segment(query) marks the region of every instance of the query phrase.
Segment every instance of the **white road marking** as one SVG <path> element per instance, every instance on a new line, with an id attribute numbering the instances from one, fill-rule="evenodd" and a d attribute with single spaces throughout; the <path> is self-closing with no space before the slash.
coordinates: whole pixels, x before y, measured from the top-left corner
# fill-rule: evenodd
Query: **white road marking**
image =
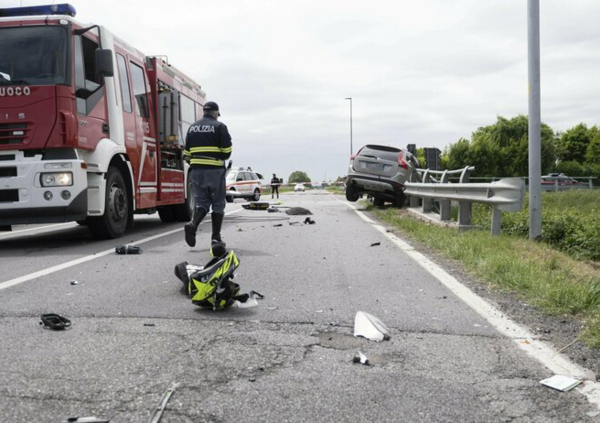
<path id="1" fill-rule="evenodd" d="M 99 252 L 64 263 L 53 266 L 43 270 L 32 273 L 0 283 L 0 291 L 7 288 L 20 284 L 27 281 L 48 275 L 52 273 L 66 269 L 107 255 L 115 253 L 115 249 L 111 247 L 111 249 Z M 125 245 L 131 245 L 133 244 L 138 245 L 146 243 L 162 237 L 168 236 L 183 230 L 183 228 L 180 228 L 152 236 Z M 224 214 L 228 215 L 242 210 L 241 208 Z"/>
<path id="2" fill-rule="evenodd" d="M 68 223 L 63 223 L 40 226 L 32 228 L 22 229 L 16 231 L 4 232 L 0 232 L 0 240 L 7 239 L 23 235 L 29 232 L 35 232 L 35 234 L 39 234 L 47 232 L 51 230 L 60 229 L 64 229 L 70 227 L 74 227 L 79 226 L 73 222 L 66 222 Z"/>
<path id="3" fill-rule="evenodd" d="M 595 405 L 600 409 L 600 383 L 595 382 L 595 373 L 574 363 L 551 346 L 538 339 L 527 329 L 518 324 L 460 282 L 455 278 L 415 249 L 408 243 L 400 239 L 375 222 L 367 216 L 354 205 L 334 197 L 337 201 L 348 206 L 353 210 L 365 221 L 370 224 L 445 286 L 460 299 L 490 323 L 494 328 L 507 337 L 512 339 L 517 346 L 548 369 L 555 374 L 568 375 L 584 381 L 576 390 L 587 398 L 589 402 Z"/>

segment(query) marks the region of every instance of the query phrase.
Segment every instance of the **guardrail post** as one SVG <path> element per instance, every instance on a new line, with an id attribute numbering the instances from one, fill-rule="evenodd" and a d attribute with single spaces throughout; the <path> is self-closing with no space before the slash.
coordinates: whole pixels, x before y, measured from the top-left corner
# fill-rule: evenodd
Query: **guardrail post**
<path id="1" fill-rule="evenodd" d="M 423 213 L 429 213 L 431 212 L 433 200 L 430 198 L 423 198 L 422 203 L 422 209 Z"/>
<path id="2" fill-rule="evenodd" d="M 501 231 L 501 226 L 502 212 L 499 208 L 495 207 L 492 207 L 492 216 L 491 231 L 492 235 L 500 235 Z"/>
<path id="3" fill-rule="evenodd" d="M 443 221 L 447 221 L 451 220 L 451 204 L 450 200 L 443 199 L 445 200 L 440 200 L 440 219 Z"/>
<path id="4" fill-rule="evenodd" d="M 412 194 L 409 198 L 409 206 L 412 207 L 418 207 L 420 204 L 420 198 L 413 195 Z"/>
<path id="5" fill-rule="evenodd" d="M 471 202 L 463 201 L 459 201 L 459 211 L 458 220 L 459 226 L 466 226 L 470 225 L 471 221 L 471 217 L 472 211 Z"/>
<path id="6" fill-rule="evenodd" d="M 451 201 L 447 199 L 440 199 L 440 219 L 443 221 L 447 221 L 451 220 Z M 444 184 L 448 183 L 449 177 L 448 171 L 446 169 L 440 179 L 440 183 Z"/>

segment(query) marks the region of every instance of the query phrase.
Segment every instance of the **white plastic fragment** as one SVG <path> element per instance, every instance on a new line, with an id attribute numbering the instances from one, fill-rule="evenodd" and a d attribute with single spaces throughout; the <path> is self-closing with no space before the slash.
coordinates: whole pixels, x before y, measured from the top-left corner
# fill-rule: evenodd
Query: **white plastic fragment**
<path id="1" fill-rule="evenodd" d="M 255 297 L 250 297 L 249 299 L 244 302 L 243 303 L 239 301 L 236 300 L 234 304 L 239 308 L 250 308 L 258 306 L 258 302 Z"/>
<path id="2" fill-rule="evenodd" d="M 582 383 L 582 381 L 578 379 L 573 378 L 569 376 L 561 375 L 555 375 L 539 382 L 546 386 L 563 392 L 567 392 Z"/>
<path id="3" fill-rule="evenodd" d="M 355 321 L 354 334 L 355 337 L 364 337 L 371 340 L 378 341 L 388 340 L 390 337 L 390 332 L 383 322 L 376 317 L 364 312 L 360 311 L 356 313 Z"/>

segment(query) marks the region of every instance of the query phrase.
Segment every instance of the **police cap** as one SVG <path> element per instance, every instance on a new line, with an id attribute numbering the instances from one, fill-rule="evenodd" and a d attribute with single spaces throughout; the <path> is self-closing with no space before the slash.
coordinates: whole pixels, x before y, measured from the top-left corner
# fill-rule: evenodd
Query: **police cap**
<path id="1" fill-rule="evenodd" d="M 203 109 L 205 112 L 208 111 L 215 111 L 219 112 L 218 115 L 221 116 L 219 111 L 219 107 L 217 103 L 212 101 L 211 101 L 204 103 Z"/>

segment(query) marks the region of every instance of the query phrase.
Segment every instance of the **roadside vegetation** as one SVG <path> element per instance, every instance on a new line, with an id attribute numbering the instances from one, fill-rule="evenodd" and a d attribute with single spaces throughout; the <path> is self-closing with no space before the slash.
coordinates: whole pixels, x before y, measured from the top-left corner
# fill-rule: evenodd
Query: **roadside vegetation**
<path id="1" fill-rule="evenodd" d="M 519 213 L 503 213 L 502 236 L 490 236 L 491 209 L 485 206 L 474 206 L 472 223 L 482 226 L 482 230 L 462 232 L 421 222 L 408 216 L 406 211 L 393 208 L 379 209 L 369 206 L 380 219 L 413 239 L 426 245 L 447 258 L 460 261 L 468 272 L 499 290 L 518 294 L 522 301 L 550 315 L 567 315 L 582 321 L 581 340 L 590 347 L 600 348 L 600 219 L 597 214 L 600 197 L 600 190 L 578 190 L 542 194 L 543 239 L 539 242 L 528 240 L 528 204 Z"/>
<path id="2" fill-rule="evenodd" d="M 473 132 L 470 139 L 462 138 L 448 146 L 441 157 L 441 169 L 460 169 L 470 165 L 476 167 L 471 177 L 523 177 L 528 175 L 528 116 L 519 115 L 510 119 L 498 116 L 496 123 L 479 128 Z M 554 172 L 563 173 L 572 177 L 595 177 L 594 185 L 600 178 L 600 129 L 596 126 L 589 127 L 581 123 L 563 132 L 555 131 L 546 124 L 541 125 L 541 160 L 542 174 Z M 424 154 L 420 149 L 417 155 L 421 163 L 425 164 Z"/>

